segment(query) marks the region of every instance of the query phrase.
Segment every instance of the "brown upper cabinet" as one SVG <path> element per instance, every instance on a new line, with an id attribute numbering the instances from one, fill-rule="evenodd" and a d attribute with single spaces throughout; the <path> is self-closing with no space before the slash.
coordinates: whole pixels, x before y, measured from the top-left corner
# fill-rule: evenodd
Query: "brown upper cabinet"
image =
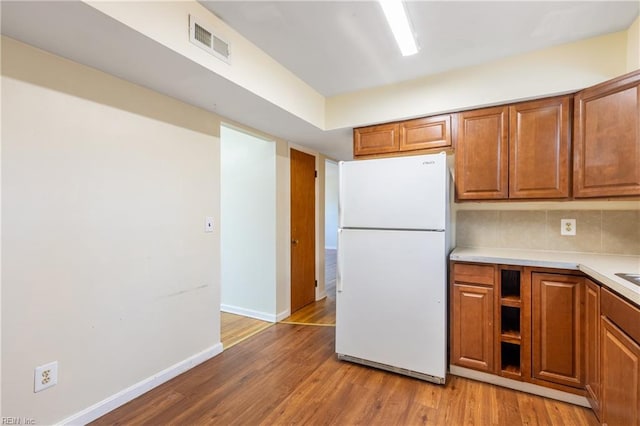
<path id="1" fill-rule="evenodd" d="M 451 115 L 442 115 L 440 116 L 428 117 L 402 122 L 400 124 L 400 151 L 406 151 L 443 148 L 451 146 Z"/>
<path id="2" fill-rule="evenodd" d="M 457 119 L 458 127 L 457 131 L 455 172 L 456 178 L 456 195 L 458 199 L 504 199 L 508 197 L 508 107 L 495 107 L 459 113 Z"/>
<path id="3" fill-rule="evenodd" d="M 424 153 L 455 147 L 455 190 L 457 200 L 554 199 L 640 196 L 640 70 L 639 70 L 570 95 L 547 98 L 513 104 L 354 129 L 354 154 L 356 158 L 391 156 Z"/>
<path id="4" fill-rule="evenodd" d="M 456 144 L 456 195 L 459 200 L 505 199 L 548 199 L 569 197 L 570 153 L 570 138 L 571 96 L 564 96 L 466 112 L 458 114 L 458 130 Z"/>
<path id="5" fill-rule="evenodd" d="M 399 151 L 399 126 L 396 122 L 389 124 L 385 124 L 363 128 L 354 129 L 354 151 L 355 155 L 364 155 L 381 154 L 395 152 Z"/>
<path id="6" fill-rule="evenodd" d="M 578 92 L 575 97 L 574 140 L 574 184 L 573 193 L 576 198 L 640 195 L 640 70 Z"/>
<path id="7" fill-rule="evenodd" d="M 408 153 L 421 153 L 451 148 L 451 115 L 440 115 L 393 123 L 354 129 L 354 157 L 389 156 Z"/>
<path id="8" fill-rule="evenodd" d="M 509 110 L 510 124 L 509 151 L 509 198 L 569 198 L 569 180 L 571 152 L 570 135 L 571 97 L 562 97 L 522 103 L 510 106 Z"/>

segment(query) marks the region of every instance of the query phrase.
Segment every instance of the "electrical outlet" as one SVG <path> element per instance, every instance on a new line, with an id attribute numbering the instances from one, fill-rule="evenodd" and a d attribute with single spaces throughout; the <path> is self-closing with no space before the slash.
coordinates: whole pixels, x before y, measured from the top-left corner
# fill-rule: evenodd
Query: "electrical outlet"
<path id="1" fill-rule="evenodd" d="M 57 384 L 58 376 L 58 365 L 57 360 L 53 362 L 49 363 L 35 368 L 34 381 L 34 392 L 39 392 L 43 390 L 53 386 Z"/>
<path id="2" fill-rule="evenodd" d="M 576 219 L 561 219 L 561 235 L 570 236 L 575 236 L 576 234 Z"/>

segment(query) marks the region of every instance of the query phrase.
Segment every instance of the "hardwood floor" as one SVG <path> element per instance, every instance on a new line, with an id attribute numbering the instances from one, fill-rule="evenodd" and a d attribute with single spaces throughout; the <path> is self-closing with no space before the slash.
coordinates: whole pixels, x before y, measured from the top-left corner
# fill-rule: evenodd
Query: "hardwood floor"
<path id="1" fill-rule="evenodd" d="M 272 323 L 225 312 L 221 312 L 221 342 L 225 350 L 263 330 L 268 327 L 274 325 Z"/>
<path id="2" fill-rule="evenodd" d="M 308 305 L 297 311 L 294 314 L 282 321 L 283 323 L 296 324 L 335 326 L 336 302 L 336 249 L 325 249 L 325 290 L 327 297 L 321 300 Z"/>
<path id="3" fill-rule="evenodd" d="M 326 279 L 325 290 L 327 297 L 319 301 L 313 303 L 303 308 L 284 320 L 283 323 L 331 326 L 335 326 L 336 270 L 337 262 L 335 249 L 325 249 L 325 275 Z M 221 341 L 225 350 L 263 330 L 273 324 L 271 323 L 225 312 L 221 312 Z"/>
<path id="4" fill-rule="evenodd" d="M 446 386 L 436 385 L 403 376 L 337 360 L 334 351 L 334 328 L 286 324 L 279 323 L 268 328 L 217 356 L 95 421 L 94 425 L 168 425 L 230 425 L 315 424 L 334 425 L 360 424 L 373 425 L 469 425 L 597 425 L 596 417 L 588 409 L 449 375 Z"/>
<path id="5" fill-rule="evenodd" d="M 272 425 L 276 424 L 335 425 L 367 424 L 376 425 L 598 425 L 595 415 L 588 409 L 450 375 L 445 386 L 431 384 L 415 379 L 338 360 L 335 355 L 335 329 L 331 327 L 310 327 L 306 325 L 329 325 L 335 324 L 335 272 L 331 284 L 327 284 L 328 297 L 305 313 L 298 313 L 290 318 L 310 322 L 306 324 L 272 323 L 252 334 L 238 326 L 244 320 L 259 321 L 227 314 L 227 325 L 222 327 L 237 336 L 243 336 L 239 342 L 225 346 L 223 353 L 149 392 L 95 421 L 94 425 Z M 237 320 L 235 333 L 226 326 Z M 332 265 L 335 271 L 335 251 Z"/>

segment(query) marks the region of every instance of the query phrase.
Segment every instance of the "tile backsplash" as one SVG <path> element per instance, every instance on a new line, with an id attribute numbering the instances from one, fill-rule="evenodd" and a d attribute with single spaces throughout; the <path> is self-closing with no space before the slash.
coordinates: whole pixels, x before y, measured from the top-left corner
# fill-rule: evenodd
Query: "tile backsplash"
<path id="1" fill-rule="evenodd" d="M 482 247 L 585 252 L 640 255 L 640 210 L 459 210 L 456 216 L 456 245 L 466 247 Z M 560 219 L 570 219 L 576 219 L 576 236 L 560 236 Z"/>

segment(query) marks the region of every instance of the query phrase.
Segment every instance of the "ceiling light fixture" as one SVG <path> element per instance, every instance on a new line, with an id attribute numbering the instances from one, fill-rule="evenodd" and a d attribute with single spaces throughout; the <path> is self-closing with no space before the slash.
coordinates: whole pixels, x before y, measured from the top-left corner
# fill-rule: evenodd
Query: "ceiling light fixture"
<path id="1" fill-rule="evenodd" d="M 383 11 L 401 52 L 403 56 L 409 56 L 417 53 L 418 49 L 417 44 L 414 38 L 410 23 L 402 0 L 378 0 L 379 3 Z"/>

